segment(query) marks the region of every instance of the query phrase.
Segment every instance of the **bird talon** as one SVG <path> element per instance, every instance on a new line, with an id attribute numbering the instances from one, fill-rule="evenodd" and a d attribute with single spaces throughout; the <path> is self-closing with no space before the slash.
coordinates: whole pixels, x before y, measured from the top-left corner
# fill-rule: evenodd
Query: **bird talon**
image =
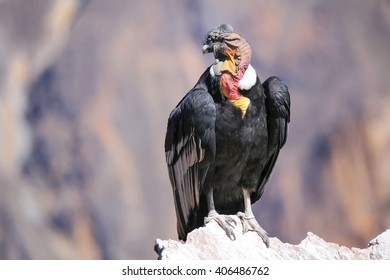
<path id="1" fill-rule="evenodd" d="M 237 223 L 235 219 L 229 216 L 227 216 L 225 220 L 228 225 L 234 228 L 237 226 Z"/>
<path id="2" fill-rule="evenodd" d="M 232 230 L 231 232 L 227 233 L 226 231 L 226 233 L 230 240 L 235 241 L 236 240 L 236 236 Z"/>
<path id="3" fill-rule="evenodd" d="M 255 216 L 253 215 L 248 215 L 242 212 L 238 212 L 237 215 L 240 219 L 241 221 L 246 220 L 250 220 L 255 219 Z"/>
<path id="4" fill-rule="evenodd" d="M 231 229 L 233 228 L 237 225 L 236 221 L 231 217 L 223 215 L 218 214 L 216 211 L 210 211 L 207 217 L 205 217 L 204 222 L 206 224 L 210 222 L 211 220 L 215 220 L 219 226 L 223 229 L 228 237 L 232 240 L 236 240 L 236 237 L 233 230 Z"/>
<path id="5" fill-rule="evenodd" d="M 240 219 L 242 223 L 243 230 L 243 234 L 244 234 L 249 231 L 253 231 L 257 233 L 262 239 L 267 248 L 269 248 L 269 239 L 268 234 L 259 224 L 256 219 L 254 215 L 247 215 L 244 213 L 240 212 L 236 214 Z"/>

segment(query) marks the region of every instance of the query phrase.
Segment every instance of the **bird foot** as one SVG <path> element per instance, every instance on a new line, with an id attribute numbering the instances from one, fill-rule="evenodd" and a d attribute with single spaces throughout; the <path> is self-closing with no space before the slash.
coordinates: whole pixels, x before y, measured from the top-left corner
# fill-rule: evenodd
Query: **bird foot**
<path id="1" fill-rule="evenodd" d="M 232 217 L 228 215 L 221 215 L 219 214 L 215 211 L 210 211 L 207 217 L 204 218 L 204 224 L 206 224 L 213 220 L 217 222 L 219 226 L 223 229 L 228 237 L 232 240 L 236 240 L 236 237 L 234 233 L 233 229 L 237 224 L 233 217 Z"/>
<path id="2" fill-rule="evenodd" d="M 237 215 L 240 219 L 243 227 L 243 234 L 244 234 L 249 231 L 255 231 L 262 239 L 267 248 L 269 248 L 269 239 L 268 234 L 259 224 L 256 220 L 255 216 L 251 215 L 248 215 L 242 212 L 237 213 Z"/>

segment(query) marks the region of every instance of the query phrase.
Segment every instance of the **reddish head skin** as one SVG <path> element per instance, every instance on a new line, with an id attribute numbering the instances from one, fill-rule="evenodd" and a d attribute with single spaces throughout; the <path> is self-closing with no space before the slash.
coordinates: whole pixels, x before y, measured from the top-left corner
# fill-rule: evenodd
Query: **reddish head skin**
<path id="1" fill-rule="evenodd" d="M 238 84 L 244 75 L 247 69 L 250 62 L 251 56 L 251 50 L 249 45 L 243 37 L 236 33 L 229 33 L 224 39 L 223 43 L 220 47 L 219 51 L 226 57 L 221 68 L 222 76 L 221 74 L 220 84 L 221 90 L 224 95 L 225 96 L 234 103 L 234 101 L 243 98 L 243 96 L 239 91 Z M 247 103 L 244 107 L 239 106 L 242 111 L 244 117 L 246 110 L 247 106 L 249 103 L 249 99 Z"/>

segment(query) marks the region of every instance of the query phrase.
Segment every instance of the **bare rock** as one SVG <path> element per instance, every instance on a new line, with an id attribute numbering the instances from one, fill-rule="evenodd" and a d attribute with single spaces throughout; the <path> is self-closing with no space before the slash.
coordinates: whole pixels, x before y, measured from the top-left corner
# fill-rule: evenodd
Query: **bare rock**
<path id="1" fill-rule="evenodd" d="M 270 238 L 270 248 L 267 249 L 262 240 L 255 232 L 248 232 L 242 235 L 242 229 L 240 221 L 236 218 L 237 225 L 234 231 L 237 240 L 230 240 L 216 222 L 212 221 L 204 227 L 195 230 L 188 234 L 187 242 L 172 240 L 156 240 L 154 249 L 158 255 L 158 259 L 167 260 L 198 260 L 215 259 L 219 260 L 236 259 L 255 259 L 278 260 L 309 260 L 313 259 L 334 260 L 346 260 L 359 259 L 363 260 L 374 259 L 390 259 L 390 230 L 385 231 L 370 242 L 367 248 L 362 249 L 356 248 L 350 248 L 326 241 L 311 232 L 307 233 L 307 237 L 297 245 L 293 245 L 288 243 L 284 243 L 275 237 Z"/>

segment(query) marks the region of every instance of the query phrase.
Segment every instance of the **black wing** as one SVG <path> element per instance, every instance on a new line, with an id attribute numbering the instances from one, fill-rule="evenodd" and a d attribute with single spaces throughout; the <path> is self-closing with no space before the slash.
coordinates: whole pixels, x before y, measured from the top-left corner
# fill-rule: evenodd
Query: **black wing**
<path id="1" fill-rule="evenodd" d="M 215 154 L 215 125 L 216 111 L 214 101 L 208 92 L 202 77 L 198 83 L 183 99 L 171 113 L 168 120 L 168 124 L 165 142 L 165 150 L 170 180 L 172 185 L 177 218 L 177 227 L 179 238 L 185 241 L 187 233 L 193 227 L 191 215 L 192 217 L 198 208 L 200 195 L 205 178 L 210 164 L 214 158 Z"/>
<path id="2" fill-rule="evenodd" d="M 268 139 L 268 150 L 267 155 L 268 159 L 260 177 L 262 178 L 258 189 L 253 198 L 252 196 L 252 201 L 258 200 L 262 195 L 264 191 L 264 187 L 270 176 L 275 165 L 280 150 L 286 142 L 287 138 L 287 130 L 290 119 L 290 97 L 288 89 L 285 83 L 279 78 L 274 76 L 269 78 L 262 84 L 266 95 L 266 102 Z"/>

